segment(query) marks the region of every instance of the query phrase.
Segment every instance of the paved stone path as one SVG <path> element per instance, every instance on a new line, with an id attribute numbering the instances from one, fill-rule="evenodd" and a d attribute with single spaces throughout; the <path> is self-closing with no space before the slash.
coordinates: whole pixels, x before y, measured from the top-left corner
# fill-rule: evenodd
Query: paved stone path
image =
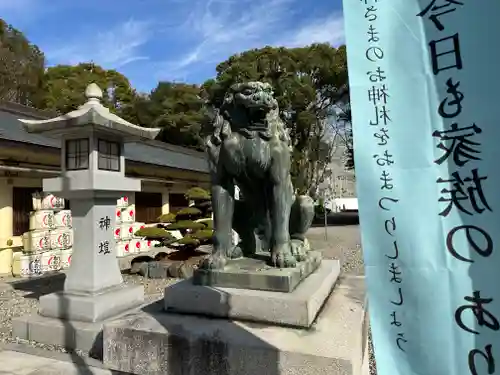
<path id="1" fill-rule="evenodd" d="M 0 352 L 0 375 L 107 375 L 118 374 L 115 372 L 88 365 L 82 361 L 79 364 L 71 362 L 71 359 L 63 360 L 22 353 L 10 350 L 5 350 Z"/>

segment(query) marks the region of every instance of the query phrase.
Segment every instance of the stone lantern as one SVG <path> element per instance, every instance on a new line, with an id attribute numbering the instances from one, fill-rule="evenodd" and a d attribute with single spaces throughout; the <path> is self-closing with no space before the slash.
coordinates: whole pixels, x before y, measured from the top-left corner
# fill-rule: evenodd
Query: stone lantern
<path id="1" fill-rule="evenodd" d="M 125 177 L 124 143 L 144 139 L 154 139 L 161 130 L 135 126 L 112 113 L 100 103 L 103 91 L 93 82 L 87 88 L 85 92 L 88 101 L 76 110 L 56 118 L 45 120 L 20 120 L 27 131 L 61 139 L 61 155 L 62 177 L 43 179 L 43 190 L 69 200 L 73 217 L 74 243 L 73 248 L 72 263 L 67 273 L 63 292 L 54 293 L 40 297 L 39 314 L 46 317 L 57 318 L 88 322 L 98 322 L 141 305 L 144 300 L 143 286 L 125 286 L 122 277 L 117 260 L 113 232 L 117 199 L 124 195 L 141 190 L 141 180 Z"/>

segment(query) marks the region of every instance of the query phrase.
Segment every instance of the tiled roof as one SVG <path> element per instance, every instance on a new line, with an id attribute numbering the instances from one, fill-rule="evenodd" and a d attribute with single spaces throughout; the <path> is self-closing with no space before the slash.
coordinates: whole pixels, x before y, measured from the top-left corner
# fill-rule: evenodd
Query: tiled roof
<path id="1" fill-rule="evenodd" d="M 204 173 L 208 173 L 208 164 L 204 153 L 188 149 L 183 147 L 172 145 L 157 141 L 146 141 L 139 143 L 129 143 L 125 144 L 125 158 L 129 160 L 156 165 L 193 171 Z M 8 140 L 49 147 L 60 148 L 60 141 L 37 134 L 27 133 L 18 119 L 44 119 L 52 117 L 51 114 L 13 103 L 0 102 L 0 139 L 4 139 Z"/>

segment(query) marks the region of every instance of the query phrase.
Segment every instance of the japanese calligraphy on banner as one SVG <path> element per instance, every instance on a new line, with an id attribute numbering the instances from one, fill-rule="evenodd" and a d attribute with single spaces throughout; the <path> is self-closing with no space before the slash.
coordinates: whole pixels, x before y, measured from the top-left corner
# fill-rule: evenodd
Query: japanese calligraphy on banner
<path id="1" fill-rule="evenodd" d="M 353 123 L 357 189 L 373 339 L 379 375 L 471 375 L 500 374 L 500 109 L 499 97 L 500 77 L 497 73 L 500 51 L 492 38 L 500 35 L 500 0 L 343 0 Z"/>

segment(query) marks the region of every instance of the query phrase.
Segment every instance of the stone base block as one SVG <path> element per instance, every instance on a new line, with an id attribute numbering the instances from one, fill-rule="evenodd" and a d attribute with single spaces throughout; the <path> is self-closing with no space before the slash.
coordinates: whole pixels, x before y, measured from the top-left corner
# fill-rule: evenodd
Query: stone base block
<path id="1" fill-rule="evenodd" d="M 201 374 L 209 375 L 360 375 L 362 370 L 366 336 L 363 277 L 341 277 L 313 327 L 308 330 L 251 323 L 236 322 L 223 319 L 211 319 L 193 316 L 164 313 L 131 315 L 104 325 L 104 365 L 110 369 L 136 374 L 161 375 Z"/>
<path id="2" fill-rule="evenodd" d="M 161 305 L 148 303 L 133 309 L 124 311 L 120 314 L 98 322 L 92 322 L 72 321 L 64 319 L 45 317 L 38 314 L 26 315 L 12 319 L 13 329 L 13 336 L 23 340 L 34 341 L 44 344 L 64 347 L 68 349 L 75 349 L 90 353 L 95 358 L 102 358 L 103 338 L 103 324 L 114 321 L 130 314 L 145 311 L 151 312 L 153 310 L 157 312 L 161 311 Z"/>
<path id="3" fill-rule="evenodd" d="M 104 322 L 91 323 L 65 320 L 54 318 L 43 317 L 37 314 L 32 314 L 19 317 L 13 319 L 13 336 L 23 340 L 34 341 L 47 345 L 61 346 L 72 350 L 77 349 L 85 352 L 89 352 L 95 357 L 102 358 L 102 331 Z"/>
<path id="4" fill-rule="evenodd" d="M 144 289 L 142 285 L 127 285 L 124 284 L 108 289 L 96 294 L 84 294 L 72 293 L 64 291 L 45 295 L 40 298 L 39 314 L 44 317 L 59 318 L 70 320 L 85 322 L 97 322 L 119 314 L 125 311 L 138 307 L 144 303 Z"/>
<path id="5" fill-rule="evenodd" d="M 296 267 L 280 269 L 274 267 L 268 266 L 270 255 L 267 253 L 258 254 L 253 258 L 244 258 L 229 260 L 224 269 L 220 270 L 210 270 L 198 269 L 194 271 L 193 278 L 193 284 L 221 287 L 247 289 L 264 290 L 278 292 L 291 292 L 309 275 L 317 269 L 321 263 L 322 256 L 320 251 L 310 251 L 306 260 L 298 263 Z"/>
<path id="6" fill-rule="evenodd" d="M 310 327 L 322 306 L 334 287 L 340 272 L 340 264 L 338 260 L 323 260 L 318 269 L 307 277 L 294 291 L 289 293 L 264 291 L 245 289 L 224 288 L 194 285 L 191 280 L 181 281 L 166 288 L 164 300 L 166 312 L 184 313 L 251 321 L 302 327 Z"/>

